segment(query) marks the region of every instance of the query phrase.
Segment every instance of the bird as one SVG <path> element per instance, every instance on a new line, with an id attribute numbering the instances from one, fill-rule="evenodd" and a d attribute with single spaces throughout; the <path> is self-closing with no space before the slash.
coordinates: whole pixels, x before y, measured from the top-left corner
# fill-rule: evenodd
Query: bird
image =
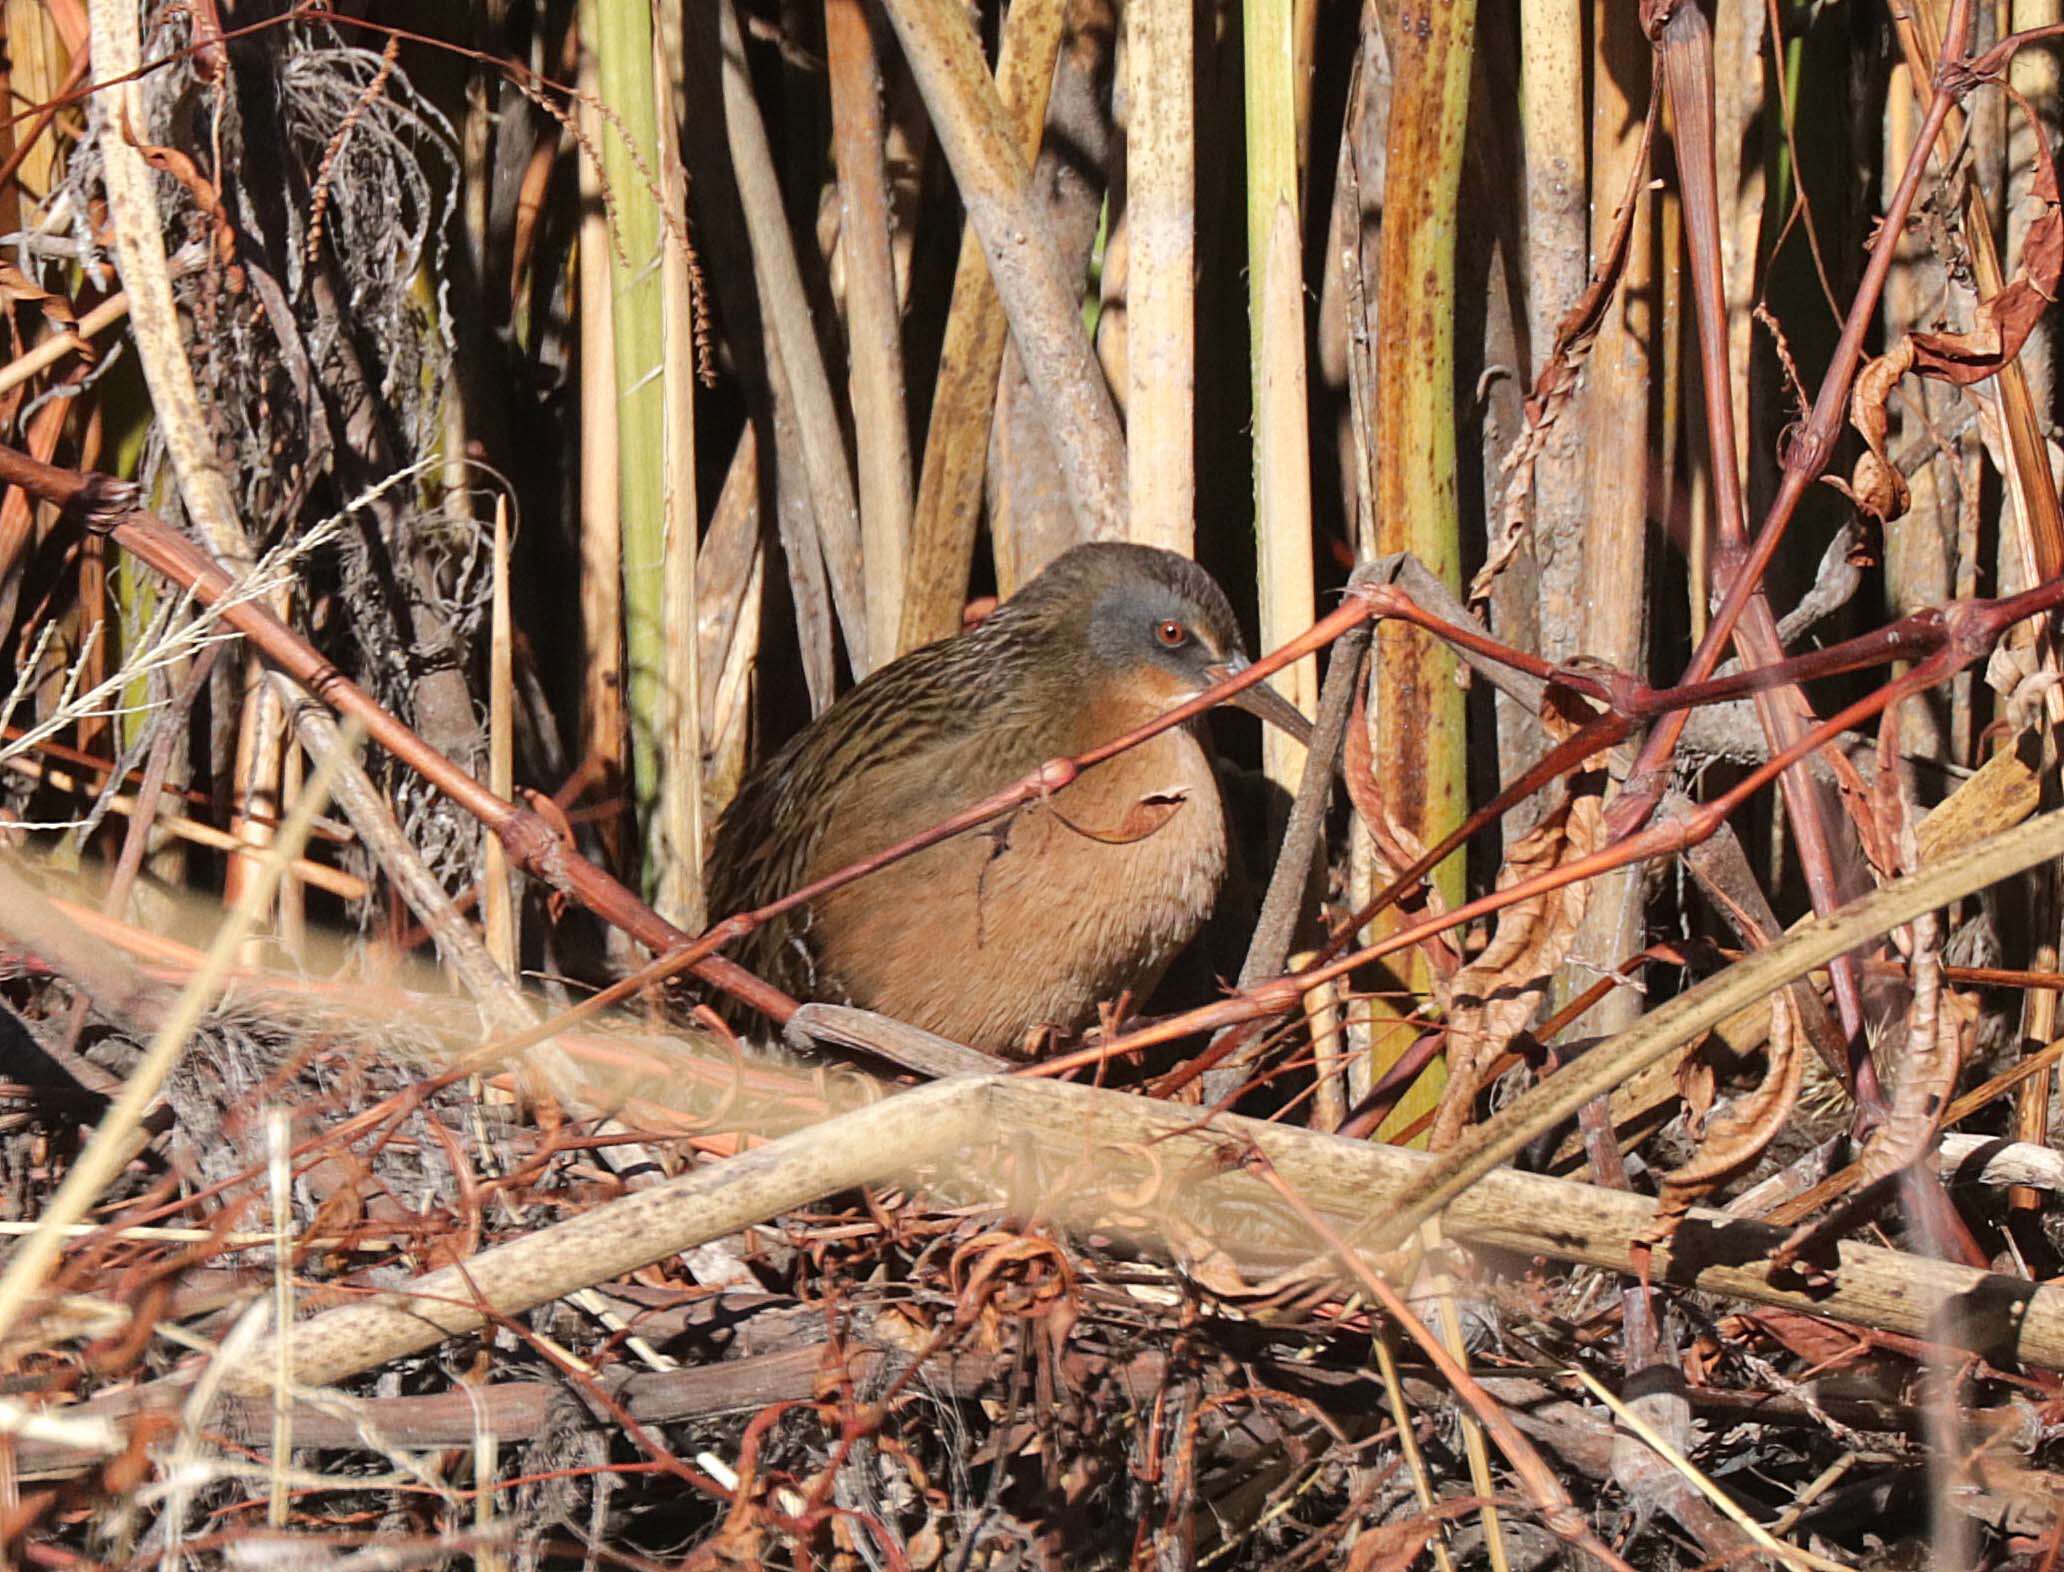
<path id="1" fill-rule="evenodd" d="M 1229 863 L 1226 816 L 1200 716 L 1083 772 L 1058 790 L 773 918 L 740 940 L 735 957 L 797 998 L 861 1006 L 984 1052 L 1021 1059 L 1035 1043 L 1094 1021 L 1099 1004 L 1125 994 L 1142 1001 L 1213 911 Z M 1221 586 L 1197 563 L 1170 551 L 1129 543 L 1089 543 L 1066 550 L 970 630 L 906 653 L 865 677 L 746 777 L 715 829 L 706 878 L 713 913 L 749 912 L 926 829 L 1060 757 L 1078 755 L 1162 715 L 1249 664 L 1232 609 Z M 1305 739 L 1310 727 L 1293 705 L 1264 683 L 1228 700 Z"/>

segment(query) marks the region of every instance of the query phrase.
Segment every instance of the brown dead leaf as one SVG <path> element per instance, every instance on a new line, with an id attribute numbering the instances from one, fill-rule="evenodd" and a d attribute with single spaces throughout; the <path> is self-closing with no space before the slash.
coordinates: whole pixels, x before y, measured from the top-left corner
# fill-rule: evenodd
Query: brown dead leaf
<path id="1" fill-rule="evenodd" d="M 1678 1096 L 1684 1107 L 1684 1115 L 1688 1132 L 1694 1140 L 1702 1140 L 1708 1120 L 1717 1098 L 1717 1079 L 1712 1062 L 1701 1052 L 1687 1052 L 1677 1063 L 1674 1078 Z"/>
<path id="2" fill-rule="evenodd" d="M 43 289 L 10 263 L 0 262 L 0 300 L 11 306 L 17 303 L 33 305 L 52 323 L 55 329 L 66 335 L 75 351 L 92 359 L 94 352 L 90 343 L 75 333 L 77 318 L 70 301 L 65 297 Z"/>
<path id="3" fill-rule="evenodd" d="M 1343 745 L 1343 771 L 1350 800 L 1371 838 L 1378 887 L 1391 884 L 1403 870 L 1417 862 L 1425 849 L 1392 814 L 1378 783 L 1370 743 L 1363 692 L 1358 685 Z M 1445 904 L 1436 890 L 1424 878 L 1398 898 L 1395 906 L 1410 919 L 1435 916 L 1445 911 Z M 1439 935 L 1418 945 L 1436 977 L 1451 977 L 1461 963 L 1453 935 Z"/>
<path id="4" fill-rule="evenodd" d="M 1597 718 L 1600 712 L 1597 705 L 1586 696 L 1565 684 L 1551 679 L 1543 688 L 1537 715 L 1544 732 L 1553 743 L 1560 743 Z"/>
<path id="5" fill-rule="evenodd" d="M 1729 1319 L 1740 1325 L 1739 1335 L 1745 1338 L 1759 1332 L 1769 1335 L 1797 1359 L 1809 1365 L 1819 1366 L 1857 1353 L 1865 1346 L 1855 1333 L 1804 1313 L 1775 1307 L 1758 1309 L 1751 1314 Z M 1733 1329 L 1723 1325 L 1723 1336 Z"/>
<path id="6" fill-rule="evenodd" d="M 1886 451 L 1887 401 L 1894 386 L 1909 370 L 1963 387 L 1990 378 L 2017 356 L 2037 321 L 2056 299 L 2064 267 L 2064 213 L 2060 213 L 2057 179 L 2048 139 L 2027 103 L 2014 96 L 2034 129 L 2036 163 L 2029 195 L 2042 209 L 2027 231 L 2019 270 L 1997 294 L 1979 304 L 1976 322 L 1965 332 L 1912 332 L 1886 354 L 1869 362 L 1858 377 L 1851 399 L 1851 423 L 1867 443 L 1847 482 L 1829 478 L 1862 511 L 1886 523 L 1903 515 L 1911 502 L 1906 481 Z"/>
<path id="7" fill-rule="evenodd" d="M 1848 496 L 1858 509 L 1883 523 L 1895 520 L 1907 513 L 1911 499 L 1907 482 L 1888 452 L 1889 415 L 1887 405 L 1891 392 L 1901 378 L 1914 366 L 1915 346 L 1910 336 L 1888 353 L 1868 361 L 1858 376 L 1852 392 L 1850 422 L 1866 442 L 1866 450 L 1857 460 L 1848 483 L 1829 476 L 1828 483 Z"/>
<path id="8" fill-rule="evenodd" d="M 1708 1121 L 1696 1156 L 1663 1178 L 1654 1238 L 1668 1239 L 1690 1206 L 1732 1175 L 1757 1159 L 1789 1118 L 1802 1082 L 1805 1058 L 1790 996 L 1781 990 L 1771 996 L 1770 1032 L 1766 1047 L 1766 1073 L 1759 1086 Z"/>
<path id="9" fill-rule="evenodd" d="M 2064 276 L 2064 213 L 2060 213 L 2057 177 L 2048 140 L 2028 103 L 2014 95 L 2034 130 L 2035 163 L 2029 194 L 2043 209 L 2026 230 L 2020 268 L 1999 293 L 1979 306 L 1977 324 L 1966 333 L 1912 333 L 1916 369 L 1960 386 L 1988 379 L 2017 354 L 2044 311 L 2057 299 L 2060 276 Z"/>
<path id="10" fill-rule="evenodd" d="M 1911 993 L 1903 1038 L 1882 1046 L 1881 1070 L 1892 1091 L 1884 1122 L 1871 1132 L 1857 1158 L 1858 1175 L 1851 1193 L 1860 1192 L 1915 1163 L 1931 1148 L 1957 1079 L 1967 1036 L 1967 1018 L 1943 985 L 1941 913 L 1930 911 L 1892 936 L 1908 959 Z M 1916 818 L 1911 790 L 1898 766 L 1896 724 L 1881 734 L 1877 812 L 1894 854 L 1888 874 L 1897 877 L 1920 867 Z M 1787 1267 L 1819 1240 L 1822 1224 L 1805 1224 L 1782 1244 L 1773 1260 Z"/>
<path id="11" fill-rule="evenodd" d="M 1589 885 L 1581 882 L 1525 900 L 1500 912 L 1491 941 L 1480 954 L 1437 989 L 1448 1025 L 1447 1063 L 1449 1079 L 1429 1140 L 1434 1151 L 1451 1144 L 1466 1127 L 1486 1070 L 1529 1025 L 1581 923 Z M 1598 794 L 1589 792 L 1569 796 L 1512 847 L 1496 884 L 1501 890 L 1588 854 L 1601 842 L 1604 821 Z"/>
<path id="12" fill-rule="evenodd" d="M 1438 1526 L 1436 1519 L 1423 1516 L 1361 1530 L 1346 1562 L 1349 1572 L 1407 1572 L 1421 1557 Z"/>
<path id="13" fill-rule="evenodd" d="M 1862 1190 L 1916 1162 L 1933 1144 L 1943 1111 L 1953 1091 L 1963 1053 L 1959 1010 L 1945 1007 L 1940 952 L 1941 924 L 1939 914 L 1931 912 L 1913 923 L 1912 998 L 1907 1017 L 1904 1047 L 1888 1076 L 1894 1086 L 1885 1122 L 1868 1138 L 1858 1160 L 1860 1174 L 1855 1188 Z"/>

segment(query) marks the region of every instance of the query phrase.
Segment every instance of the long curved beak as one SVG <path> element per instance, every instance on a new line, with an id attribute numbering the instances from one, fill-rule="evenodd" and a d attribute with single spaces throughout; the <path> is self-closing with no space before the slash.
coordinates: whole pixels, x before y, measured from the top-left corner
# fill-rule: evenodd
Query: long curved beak
<path id="1" fill-rule="evenodd" d="M 1302 744 L 1309 746 L 1312 740 L 1312 724 L 1291 703 L 1265 682 L 1248 687 L 1227 699 L 1224 703 L 1244 710 L 1275 726 Z M 1249 663 L 1244 657 L 1235 656 L 1207 669 L 1214 682 L 1222 681 L 1246 669 Z"/>

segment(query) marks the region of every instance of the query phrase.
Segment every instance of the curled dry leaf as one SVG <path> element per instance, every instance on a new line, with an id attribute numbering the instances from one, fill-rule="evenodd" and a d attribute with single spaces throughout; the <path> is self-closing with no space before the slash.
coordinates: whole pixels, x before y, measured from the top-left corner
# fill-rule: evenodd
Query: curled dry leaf
<path id="1" fill-rule="evenodd" d="M 1889 421 L 1886 404 L 1894 385 L 1910 370 L 1963 387 L 1990 378 L 2016 357 L 2042 313 L 2056 300 L 2064 265 L 2064 214 L 2060 214 L 2058 184 L 2048 138 L 2025 101 L 2018 102 L 2031 123 L 2036 160 L 2029 196 L 2042 210 L 2026 231 L 2020 269 L 1998 293 L 1979 304 L 1975 325 L 1961 333 L 1913 332 L 1886 354 L 1869 362 L 1858 376 L 1851 399 L 1851 423 L 1867 443 L 1847 482 L 1828 479 L 1866 513 L 1886 523 L 1903 515 L 1911 502 L 1907 483 L 1885 448 Z"/>
<path id="2" fill-rule="evenodd" d="M 1501 910 L 1490 945 L 1440 989 L 1448 1026 L 1447 1049 L 1448 1084 L 1434 1122 L 1430 1143 L 1436 1151 L 1452 1143 L 1466 1126 L 1483 1077 L 1489 1067 L 1530 1023 L 1582 921 L 1589 884 L 1581 881 Z M 1568 797 L 1513 846 L 1496 883 L 1500 890 L 1592 852 L 1603 838 L 1603 817 L 1599 794 L 1586 791 Z"/>
<path id="3" fill-rule="evenodd" d="M 2029 105 L 2016 97 L 2034 132 L 2032 143 L 2036 154 L 2029 195 L 2042 209 L 2026 230 L 2020 266 L 2015 275 L 1997 294 L 1979 305 L 1976 324 L 1965 333 L 1912 333 L 1915 369 L 1960 386 L 1986 380 L 2017 355 L 2041 315 L 2057 298 L 2060 276 L 2064 276 L 2064 214 L 2060 214 L 2058 184 L 2048 138 Z"/>
<path id="4" fill-rule="evenodd" d="M 1766 1073 L 1758 1087 L 1708 1120 L 1696 1156 L 1663 1178 L 1655 1237 L 1667 1240 L 1692 1204 L 1757 1159 L 1788 1120 L 1802 1084 L 1805 1057 L 1790 995 L 1780 990 L 1771 996 L 1770 1031 L 1766 1046 Z"/>
<path id="5" fill-rule="evenodd" d="M 1856 1163 L 1857 1175 L 1849 1193 L 1858 1194 L 1913 1164 L 1931 1148 L 1958 1074 L 1971 1017 L 1942 986 L 1939 914 L 1930 912 L 1912 924 L 1912 994 L 1903 1037 L 1894 1056 L 1892 1101 L 1883 1123 L 1868 1137 Z M 1786 1272 L 1817 1251 L 1830 1229 L 1831 1219 L 1803 1222 L 1770 1258 L 1773 1271 Z"/>
<path id="6" fill-rule="evenodd" d="M 2016 646 L 2003 641 L 1993 648 L 1984 673 L 1986 683 L 2004 698 L 2003 712 L 2008 727 L 2015 732 L 2032 730 L 2045 722 L 2047 691 L 2064 679 L 2064 674 L 2044 668 L 2039 647 L 2032 643 Z"/>
<path id="7" fill-rule="evenodd" d="M 1857 1160 L 1858 1176 L 1851 1193 L 1862 1191 L 1909 1166 L 1930 1149 L 1955 1086 L 1970 1018 L 1943 986 L 1941 914 L 1929 911 L 1896 936 L 1908 958 L 1911 992 L 1903 1039 L 1880 1045 L 1881 1067 L 1893 1089 L 1885 1120 L 1869 1135 Z M 1896 724 L 1881 732 L 1880 783 L 1877 806 L 1882 828 L 1897 853 L 1889 874 L 1895 877 L 1914 871 L 1920 863 L 1912 792 L 1899 767 Z M 1772 1260 L 1785 1269 L 1817 1243 L 1821 1225 L 1807 1223 L 1785 1241 Z"/>
<path id="8" fill-rule="evenodd" d="M 1349 1572 L 1408 1572 L 1418 1561 L 1439 1525 L 1438 1519 L 1430 1516 L 1418 1516 L 1364 1530 L 1356 1540 L 1347 1563 Z"/>
<path id="9" fill-rule="evenodd" d="M 1861 1190 L 1917 1160 L 1933 1143 L 1941 1115 L 1953 1093 L 1962 1055 L 1961 1013 L 1953 1007 L 1945 1009 L 1941 949 L 1942 925 L 1939 913 L 1929 912 L 1910 925 L 1910 969 L 1912 988 L 1903 1049 L 1886 1069 L 1894 1088 L 1885 1121 L 1870 1135 L 1859 1158 Z M 1897 804 L 1897 837 L 1906 871 L 1918 865 L 1917 841 L 1909 794 L 1902 790 L 1889 794 Z"/>
<path id="10" fill-rule="evenodd" d="M 34 306 L 61 332 L 65 334 L 72 348 L 91 359 L 95 352 L 91 343 L 75 333 L 77 318 L 70 301 L 60 295 L 44 290 L 11 264 L 0 262 L 0 300 L 9 305 L 20 303 Z"/>
<path id="11" fill-rule="evenodd" d="M 1913 366 L 1916 352 L 1910 336 L 1886 354 L 1870 360 L 1859 373 L 1851 397 L 1851 423 L 1866 442 L 1866 451 L 1858 457 L 1848 483 L 1828 476 L 1828 483 L 1849 497 L 1857 508 L 1885 524 L 1903 516 L 1910 507 L 1911 493 L 1904 476 L 1888 452 L 1889 413 L 1886 407 L 1893 387 Z"/>
<path id="12" fill-rule="evenodd" d="M 1678 1063 L 1675 1073 L 1675 1082 L 1679 1098 L 1683 1105 L 1687 1132 L 1694 1141 L 1702 1141 L 1706 1131 L 1706 1124 L 1717 1099 L 1718 1085 L 1713 1063 L 1701 1052 L 1694 1051 L 1685 1054 Z"/>

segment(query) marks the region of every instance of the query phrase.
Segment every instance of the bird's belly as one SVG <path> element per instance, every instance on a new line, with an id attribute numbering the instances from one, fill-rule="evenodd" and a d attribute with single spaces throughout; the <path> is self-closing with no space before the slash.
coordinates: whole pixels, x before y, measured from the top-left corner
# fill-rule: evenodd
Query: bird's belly
<path id="1" fill-rule="evenodd" d="M 1222 883 L 1227 855 L 1223 812 L 1209 760 L 1193 738 L 1179 732 L 1094 770 L 1054 797 L 894 865 L 816 903 L 811 932 L 821 988 L 971 1046 L 1011 1053 L 1038 1026 L 1076 1027 L 1091 1017 L 1097 1004 L 1129 988 L 1141 998 L 1208 917 Z"/>

